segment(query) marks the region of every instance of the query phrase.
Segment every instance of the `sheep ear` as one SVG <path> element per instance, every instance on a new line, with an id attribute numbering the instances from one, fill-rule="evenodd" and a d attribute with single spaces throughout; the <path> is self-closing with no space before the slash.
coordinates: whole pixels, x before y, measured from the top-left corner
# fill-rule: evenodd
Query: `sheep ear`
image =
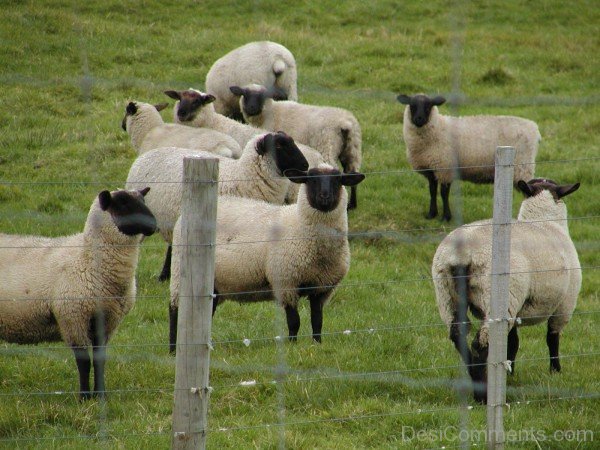
<path id="1" fill-rule="evenodd" d="M 166 103 L 161 103 L 153 106 L 155 107 L 157 111 L 161 111 L 167 107 L 168 107 L 169 104 L 165 102 Z"/>
<path id="2" fill-rule="evenodd" d="M 216 99 L 217 98 L 213 95 L 211 94 L 207 94 L 203 96 L 203 104 L 208 104 L 214 102 Z"/>
<path id="3" fill-rule="evenodd" d="M 556 190 L 556 194 L 559 199 L 568 195 L 576 191 L 580 187 L 580 183 L 574 183 L 576 184 L 559 186 Z"/>
<path id="4" fill-rule="evenodd" d="M 145 195 L 150 191 L 150 187 L 145 187 L 147 188 L 144 188 L 140 190 L 137 191 L 143 196 L 147 196 Z"/>
<path id="5" fill-rule="evenodd" d="M 518 189 L 524 194 L 526 198 L 532 197 L 534 195 L 533 191 L 529 185 L 528 183 L 527 183 L 523 180 L 519 180 L 517 184 Z"/>
<path id="6" fill-rule="evenodd" d="M 308 172 L 297 169 L 288 169 L 284 171 L 284 175 L 288 178 L 291 180 L 289 181 L 299 184 L 306 183 L 308 179 Z"/>
<path id="7" fill-rule="evenodd" d="M 409 96 L 402 94 L 401 94 L 397 96 L 397 101 L 405 105 L 410 105 L 411 98 Z"/>
<path id="8" fill-rule="evenodd" d="M 263 138 L 259 140 L 256 146 L 256 150 L 259 155 L 263 155 L 267 153 L 268 149 L 273 147 L 274 145 L 274 135 L 269 133 L 270 134 L 266 134 Z"/>
<path id="9" fill-rule="evenodd" d="M 111 195 L 109 191 L 105 190 L 105 191 L 100 192 L 98 196 L 100 208 L 104 211 L 106 211 L 109 207 L 111 203 L 112 199 Z"/>
<path id="10" fill-rule="evenodd" d="M 348 172 L 350 173 L 343 174 L 340 178 L 342 185 L 347 186 L 355 186 L 357 185 L 365 179 L 365 175 L 361 173 L 357 172 Z"/>
<path id="11" fill-rule="evenodd" d="M 447 101 L 446 100 L 443 96 L 435 96 L 431 101 L 431 102 L 433 105 L 438 106 L 443 104 Z"/>
<path id="12" fill-rule="evenodd" d="M 169 97 L 176 100 L 181 100 L 181 96 L 179 92 L 174 90 L 168 90 L 163 92 Z"/>
<path id="13" fill-rule="evenodd" d="M 230 91 L 235 95 L 239 96 L 243 96 L 244 95 L 244 91 L 241 87 L 237 86 L 230 86 Z"/>
<path id="14" fill-rule="evenodd" d="M 130 115 L 132 115 L 136 113 L 137 111 L 137 107 L 135 103 L 134 102 L 130 102 L 127 106 L 126 109 L 126 113 Z"/>

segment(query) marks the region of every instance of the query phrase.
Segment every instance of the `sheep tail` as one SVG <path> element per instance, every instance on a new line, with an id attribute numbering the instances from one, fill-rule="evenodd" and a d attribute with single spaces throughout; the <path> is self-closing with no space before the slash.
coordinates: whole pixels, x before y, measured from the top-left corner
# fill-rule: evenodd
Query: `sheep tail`
<path id="1" fill-rule="evenodd" d="M 339 156 L 339 159 L 345 172 L 359 171 L 362 161 L 361 148 L 360 150 L 361 140 L 360 129 L 351 122 L 347 121 L 341 125 L 340 129 L 341 137 L 341 148 Z"/>

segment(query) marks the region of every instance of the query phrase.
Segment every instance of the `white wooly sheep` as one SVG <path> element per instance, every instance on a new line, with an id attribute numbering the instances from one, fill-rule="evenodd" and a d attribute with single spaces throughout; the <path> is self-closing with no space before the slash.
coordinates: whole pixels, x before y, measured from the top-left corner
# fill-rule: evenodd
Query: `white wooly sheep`
<path id="1" fill-rule="evenodd" d="M 566 207 L 561 198 L 577 190 L 580 184 L 561 186 L 550 180 L 534 179 L 529 182 L 519 181 L 518 188 L 527 196 L 520 208 L 518 219 L 511 224 L 509 316 L 508 359 L 514 364 L 518 348 L 517 324 L 530 325 L 547 321 L 547 344 L 549 348 L 551 370 L 560 372 L 559 353 L 559 335 L 570 319 L 575 308 L 582 278 L 577 252 L 568 231 Z M 465 225 L 451 232 L 440 244 L 433 259 L 432 272 L 439 311 L 442 319 L 448 327 L 450 338 L 460 353 L 463 347 L 467 352 L 463 356 L 476 387 L 475 398 L 480 401 L 485 401 L 485 364 L 487 359 L 490 310 L 492 259 L 492 222 L 488 220 Z M 459 322 L 466 319 L 467 306 L 475 317 L 483 321 L 469 351 L 466 342 L 467 326 L 461 327 Z M 465 292 L 466 302 L 460 298 L 459 292 Z"/>
<path id="2" fill-rule="evenodd" d="M 514 174 L 515 183 L 519 180 L 528 180 L 534 177 L 536 156 L 541 136 L 535 122 L 520 117 L 483 115 L 456 117 L 440 114 L 437 107 L 447 101 L 441 96 L 431 98 L 423 94 L 418 94 L 414 96 L 400 95 L 396 99 L 401 103 L 407 105 L 404 112 L 403 133 L 408 161 L 414 170 L 418 170 L 429 180 L 430 202 L 429 212 L 426 217 L 430 219 L 437 216 L 437 187 L 439 182 L 441 186 L 440 192 L 443 204 L 443 219 L 450 222 L 451 214 L 448 197 L 452 180 L 459 179 L 479 183 L 493 183 L 494 175 L 495 151 L 498 146 L 513 146 L 516 152 Z"/>
<path id="3" fill-rule="evenodd" d="M 174 121 L 179 124 L 213 129 L 229 135 L 235 139 L 243 149 L 251 139 L 268 131 L 241 123 L 216 112 L 213 103 L 216 97 L 191 88 L 183 91 L 168 90 L 164 93 L 177 101 L 174 106 Z M 325 161 L 320 153 L 307 145 L 296 143 L 298 147 L 308 161 L 310 168 L 316 167 Z M 296 203 L 299 185 L 295 183 L 290 183 L 288 193 L 286 197 L 286 203 Z"/>
<path id="4" fill-rule="evenodd" d="M 131 309 L 135 301 L 136 291 L 135 275 L 137 266 L 139 245 L 143 237 L 153 234 L 156 229 L 156 220 L 142 199 L 150 188 L 139 191 L 102 191 L 91 206 L 83 232 L 72 236 L 51 238 L 44 237 L 0 234 L 0 339 L 11 343 L 28 344 L 62 340 L 73 349 L 79 374 L 81 399 L 104 394 L 105 345 L 126 313 Z M 93 345 L 94 389 L 90 390 L 89 378 L 91 361 L 89 351 Z"/>
<path id="5" fill-rule="evenodd" d="M 302 184 L 297 204 L 280 206 L 254 200 L 220 196 L 217 209 L 217 218 L 215 292 L 217 296 L 213 304 L 213 314 L 218 302 L 228 299 L 244 302 L 250 302 L 276 299 L 285 308 L 290 340 L 296 340 L 300 324 L 297 307 L 300 296 L 309 296 L 313 337 L 316 342 L 321 342 L 322 316 L 322 307 L 332 295 L 336 286 L 344 277 L 349 269 L 350 255 L 347 236 L 348 228 L 346 206 L 347 194 L 343 186 L 357 185 L 365 178 L 361 173 L 343 174 L 329 165 L 324 164 L 307 172 L 294 170 L 285 171 L 292 181 Z M 174 231 L 171 289 L 170 318 L 171 327 L 170 342 L 172 352 L 175 348 L 180 276 L 180 254 L 186 242 L 182 242 L 180 217 Z"/>
<path id="6" fill-rule="evenodd" d="M 234 139 L 227 135 L 210 129 L 202 128 L 191 128 L 179 124 L 165 123 L 160 115 L 159 111 L 165 108 L 167 104 L 156 105 L 140 102 L 129 102 L 126 108 L 126 113 L 122 122 L 122 128 L 128 132 L 133 147 L 140 154 L 152 149 L 170 146 L 200 150 L 231 158 L 240 158 L 241 148 Z"/>
<path id="7" fill-rule="evenodd" d="M 345 173 L 360 171 L 362 160 L 362 145 L 361 128 L 356 118 L 350 111 L 341 108 L 303 104 L 292 101 L 274 101 L 272 92 L 263 86 L 256 84 L 251 84 L 243 87 L 237 86 L 230 86 L 231 91 L 236 95 L 240 96 L 240 106 L 245 120 L 253 126 L 270 130 L 283 130 L 299 142 L 308 145 L 321 153 L 325 161 L 335 167 L 340 162 Z M 352 209 L 357 206 L 356 185 L 351 190 L 350 201 L 347 208 Z"/>
<path id="8" fill-rule="evenodd" d="M 205 85 L 207 92 L 216 97 L 215 108 L 218 113 L 241 120 L 241 113 L 237 97 L 231 93 L 229 87 L 235 85 L 244 85 L 252 83 L 259 83 L 277 92 L 279 100 L 297 100 L 297 75 L 295 58 L 289 50 L 280 44 L 268 41 L 260 41 L 246 44 L 231 51 L 216 61 L 207 73 Z"/>
<path id="9" fill-rule="evenodd" d="M 219 194 L 251 198 L 277 204 L 283 204 L 289 189 L 290 182 L 283 174 L 287 169 L 308 170 L 308 164 L 305 158 L 291 138 L 283 133 L 264 133 L 251 139 L 245 147 L 239 160 L 220 158 L 219 165 Z M 125 187 L 132 189 L 144 185 L 152 185 L 153 189 L 146 198 L 146 202 L 156 216 L 160 233 L 168 244 L 172 242 L 173 227 L 180 214 L 183 176 L 183 159 L 187 156 L 216 157 L 210 153 L 187 149 L 168 147 L 150 151 L 138 157 L 131 166 Z M 168 248 L 164 267 L 158 279 L 163 280 L 169 279 L 171 247 Z"/>

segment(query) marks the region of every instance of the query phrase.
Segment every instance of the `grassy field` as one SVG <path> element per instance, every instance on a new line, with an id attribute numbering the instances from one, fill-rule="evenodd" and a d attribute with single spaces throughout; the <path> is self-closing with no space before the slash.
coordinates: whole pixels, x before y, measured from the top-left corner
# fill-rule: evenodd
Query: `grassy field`
<path id="1" fill-rule="evenodd" d="M 462 2 L 428 1 L 217 2 L 104 0 L 99 2 L 3 0 L 0 6 L 0 80 L 4 107 L 0 110 L 0 230 L 4 233 L 59 235 L 80 232 L 93 197 L 101 190 L 122 187 L 135 154 L 120 124 L 128 100 L 164 102 L 163 89 L 202 88 L 211 63 L 228 51 L 249 41 L 267 39 L 285 44 L 297 58 L 299 95 L 302 102 L 343 107 L 355 113 L 362 126 L 365 181 L 359 188 L 359 208 L 349 214 L 350 231 L 395 231 L 388 237 L 352 239 L 352 269 L 325 311 L 323 344 L 312 344 L 306 302 L 301 306 L 302 335 L 296 345 L 277 345 L 271 337 L 283 333 L 281 309 L 272 304 L 241 305 L 230 302 L 219 308 L 213 323 L 212 383 L 208 444 L 214 448 L 432 448 L 456 446 L 462 420 L 474 431 L 485 429 L 485 409 L 476 405 L 462 414 L 452 380 L 460 379 L 459 359 L 438 316 L 430 275 L 431 259 L 440 240 L 457 225 L 425 220 L 428 196 L 425 178 L 408 170 L 402 133 L 403 107 L 394 100 L 398 93 L 450 93 L 456 85 L 470 102 L 459 108 L 459 114 L 498 113 L 524 116 L 538 122 L 543 138 L 535 174 L 566 183 L 581 182 L 581 189 L 566 200 L 571 218 L 570 229 L 585 270 L 577 310 L 561 341 L 563 373 L 549 374 L 544 326 L 523 329 L 516 375 L 510 377 L 505 427 L 521 435 L 509 448 L 599 448 L 600 401 L 578 398 L 600 393 L 598 372 L 600 291 L 600 228 L 597 216 L 600 210 L 599 157 L 600 9 L 596 1 L 545 1 L 538 4 L 510 0 Z M 175 359 L 168 355 L 167 286 L 157 281 L 165 244 L 156 235 L 144 243 L 138 271 L 138 302 L 112 338 L 107 369 L 108 402 L 77 402 L 77 374 L 71 351 L 61 343 L 32 346 L 0 345 L 0 448 L 164 448 L 169 446 Z M 466 222 L 492 217 L 492 187 L 456 183 L 452 193 L 454 211 Z M 592 430 L 596 442 L 560 439 L 556 430 Z M 284 369 L 286 375 L 278 385 L 272 383 Z M 522 199 L 514 192 L 514 213 Z M 522 430 L 536 430 L 535 440 Z M 239 385 L 254 379 L 256 386 Z M 162 116 L 170 122 L 170 108 Z"/>

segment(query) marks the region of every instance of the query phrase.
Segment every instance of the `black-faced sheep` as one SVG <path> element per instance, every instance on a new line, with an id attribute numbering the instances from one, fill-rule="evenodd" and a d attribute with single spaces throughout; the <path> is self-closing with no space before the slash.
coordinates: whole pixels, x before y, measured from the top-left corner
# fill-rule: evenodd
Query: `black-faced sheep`
<path id="1" fill-rule="evenodd" d="M 135 277 L 138 258 L 139 244 L 143 236 L 154 234 L 157 222 L 143 200 L 149 188 L 139 191 L 102 191 L 92 205 L 82 233 L 66 237 L 49 238 L 37 236 L 0 235 L 0 339 L 13 343 L 30 344 L 48 341 L 63 341 L 73 349 L 79 374 L 80 396 L 85 399 L 95 395 L 105 395 L 104 371 L 106 344 L 124 316 L 134 305 L 136 293 Z M 90 389 L 89 379 L 92 360 L 94 369 L 94 389 Z M 89 352 L 91 347 L 93 357 L 91 361 Z"/>
<path id="2" fill-rule="evenodd" d="M 420 171 L 429 181 L 430 201 L 429 211 L 426 217 L 430 219 L 437 216 L 437 186 L 441 184 L 440 192 L 443 204 L 443 219 L 450 221 L 452 217 L 449 202 L 449 194 L 452 181 L 458 179 L 479 183 L 494 183 L 494 157 L 497 146 L 511 146 L 515 147 L 514 174 L 515 181 L 532 179 L 534 175 L 536 154 L 541 137 L 537 125 L 530 120 L 512 116 L 493 116 L 487 115 L 455 117 L 440 114 L 437 107 L 447 101 L 441 95 L 431 98 L 420 93 L 414 96 L 400 95 L 396 99 L 406 106 L 404 113 L 403 133 L 408 161 L 414 170 Z"/>

